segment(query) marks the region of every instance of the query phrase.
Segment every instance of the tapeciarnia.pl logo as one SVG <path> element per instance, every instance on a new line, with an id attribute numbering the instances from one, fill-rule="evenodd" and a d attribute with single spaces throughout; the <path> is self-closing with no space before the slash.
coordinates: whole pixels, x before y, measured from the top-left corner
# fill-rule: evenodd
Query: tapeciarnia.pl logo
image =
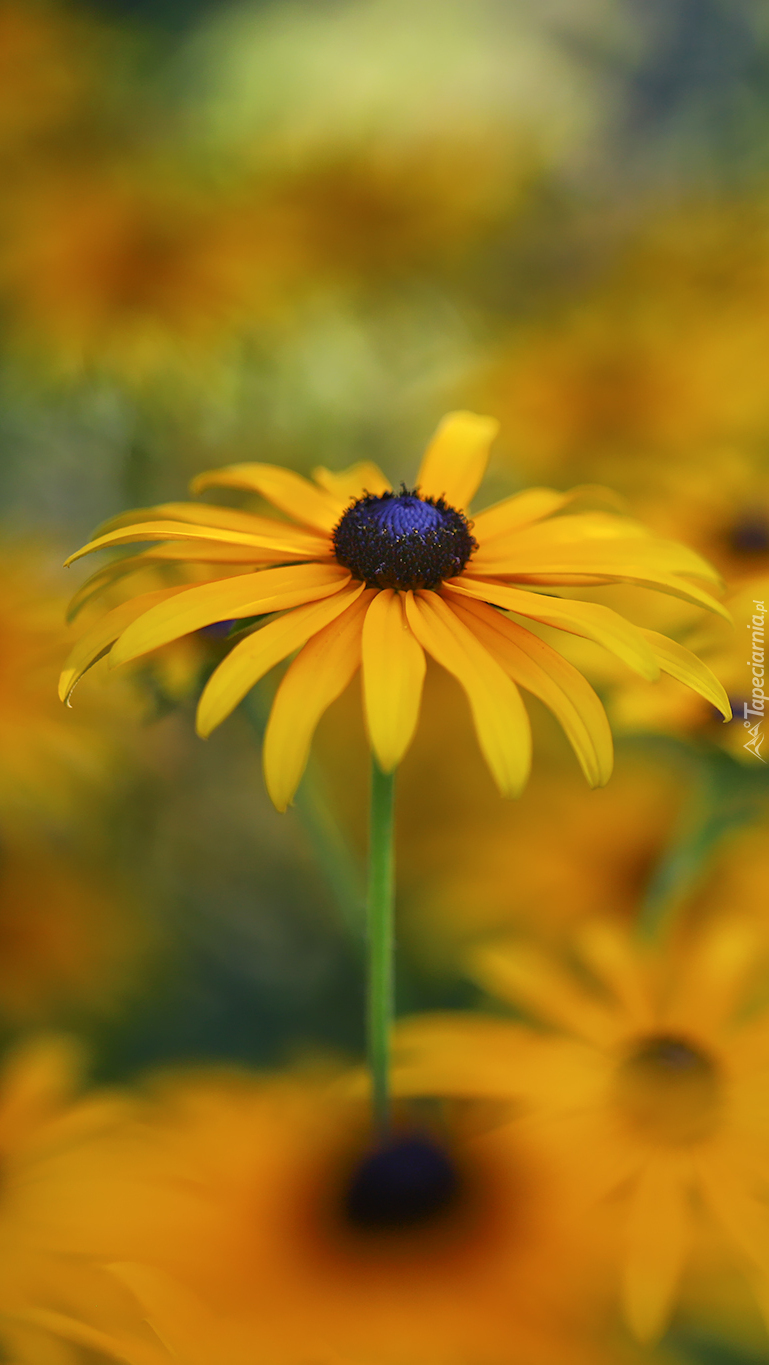
<path id="1" fill-rule="evenodd" d="M 752 657 L 747 662 L 752 671 L 752 701 L 744 703 L 744 726 L 749 732 L 750 737 L 743 747 L 755 755 L 761 762 L 766 762 L 760 751 L 765 736 L 761 730 L 765 714 L 765 703 L 766 699 L 764 689 L 765 667 L 765 639 L 764 626 L 766 611 L 764 602 L 753 599 L 753 604 L 756 610 L 746 627 L 752 634 Z M 754 721 L 750 720 L 754 717 L 758 718 Z"/>

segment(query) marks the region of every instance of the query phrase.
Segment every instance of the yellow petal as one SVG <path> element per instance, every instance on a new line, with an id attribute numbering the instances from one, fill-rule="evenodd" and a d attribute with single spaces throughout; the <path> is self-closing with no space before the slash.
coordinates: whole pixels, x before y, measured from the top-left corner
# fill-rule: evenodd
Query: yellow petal
<path id="1" fill-rule="evenodd" d="M 660 675 L 660 670 L 651 647 L 640 630 L 610 608 L 600 604 L 569 600 L 523 590 L 504 584 L 474 578 L 466 573 L 460 578 L 446 580 L 452 590 L 496 605 L 542 623 L 594 641 L 606 648 L 647 680 L 656 681 Z"/>
<path id="2" fill-rule="evenodd" d="M 421 590 L 404 596 L 408 621 L 419 643 L 460 682 L 468 698 L 480 747 L 501 793 L 510 797 L 519 795 L 528 777 L 531 759 L 531 733 L 527 714 L 517 689 L 498 663 L 454 612 L 446 599 L 436 593 Z"/>
<path id="3" fill-rule="evenodd" d="M 320 718 L 329 705 L 343 692 L 359 667 L 361 660 L 361 638 L 365 614 L 376 590 L 366 590 L 343 614 L 311 638 L 288 669 L 277 691 L 265 733 L 263 760 L 266 784 L 272 800 L 278 810 L 285 810 L 293 797 L 306 765 L 313 734 Z"/>
<path id="4" fill-rule="evenodd" d="M 288 543 L 295 544 L 299 547 L 315 547 L 318 543 L 318 535 L 305 529 L 271 518 L 232 508 L 194 502 L 174 502 L 141 509 L 133 509 L 115 516 L 100 525 L 94 533 L 94 538 L 122 528 L 141 523 L 173 520 L 189 524 L 243 532 L 251 535 L 286 538 Z"/>
<path id="5" fill-rule="evenodd" d="M 383 771 L 390 772 L 398 765 L 411 742 L 417 724 L 425 669 L 424 653 L 407 622 L 403 595 L 386 588 L 374 598 L 366 615 L 362 639 L 362 657 L 364 700 L 368 732 L 372 748 Z"/>
<path id="6" fill-rule="evenodd" d="M 223 1360 L 230 1356 L 226 1322 L 213 1314 L 201 1300 L 182 1283 L 157 1266 L 124 1262 L 109 1265 L 110 1272 L 132 1292 L 142 1309 L 142 1316 L 167 1348 L 166 1360 L 184 1365 L 210 1365 L 211 1341 L 219 1340 Z"/>
<path id="7" fill-rule="evenodd" d="M 747 977 L 760 951 L 760 939 L 754 924 L 733 904 L 728 917 L 717 918 L 688 949 L 676 972 L 676 989 L 665 1012 L 665 1027 L 686 1029 L 694 1025 L 704 1035 L 716 1032 L 729 1021 L 744 992 Z"/>
<path id="8" fill-rule="evenodd" d="M 579 671 L 545 642 L 485 603 L 456 595 L 453 602 L 454 610 L 474 631 L 484 645 L 516 683 L 536 695 L 554 712 L 573 747 L 587 780 L 592 787 L 605 785 L 611 775 L 613 764 L 613 748 L 611 731 L 600 699 Z"/>
<path id="9" fill-rule="evenodd" d="M 169 598 L 177 595 L 185 590 L 183 586 L 177 586 L 141 595 L 119 605 L 104 616 L 79 639 L 67 659 L 59 681 L 59 697 L 68 703 L 76 684 L 88 669 L 105 655 L 122 631 L 144 613 Z"/>
<path id="10" fill-rule="evenodd" d="M 312 478 L 325 490 L 346 503 L 351 499 L 356 499 L 366 494 L 380 495 L 391 490 L 392 486 L 376 464 L 370 461 L 361 461 L 342 471 L 335 472 L 321 466 L 312 471 Z"/>
<path id="11" fill-rule="evenodd" d="M 642 633 L 649 643 L 662 670 L 694 690 L 720 711 L 726 722 L 732 718 L 731 706 L 725 689 L 707 665 L 688 649 L 658 632 L 642 629 Z"/>
<path id="12" fill-rule="evenodd" d="M 626 1248 L 622 1279 L 622 1300 L 626 1319 L 631 1330 L 640 1341 L 651 1342 L 664 1332 L 674 1305 L 675 1297 L 689 1248 L 691 1218 L 688 1205 L 688 1166 L 685 1158 L 661 1153 L 650 1160 L 639 1176 L 632 1194 L 626 1233 Z"/>
<path id="13" fill-rule="evenodd" d="M 474 533 L 482 548 L 489 541 L 517 532 L 522 528 L 540 522 L 579 497 L 588 496 L 616 502 L 616 496 L 607 489 L 590 486 L 579 486 L 564 493 L 544 487 L 530 488 L 500 501 L 474 516 Z"/>
<path id="14" fill-rule="evenodd" d="M 577 943 L 581 957 L 620 1002 L 626 1014 L 628 1027 L 638 1030 L 650 1030 L 655 1022 L 655 1012 L 649 993 L 648 984 L 638 950 L 633 950 L 627 934 L 610 922 L 595 920 L 587 923 L 577 930 Z"/>
<path id="15" fill-rule="evenodd" d="M 213 673 L 202 694 L 198 705 L 196 726 L 198 734 L 205 738 L 231 713 L 254 684 L 276 664 L 306 643 L 310 637 L 339 616 L 364 590 L 363 584 L 353 581 L 333 596 L 299 607 L 262 627 L 235 646 Z"/>
<path id="16" fill-rule="evenodd" d="M 110 661 L 113 666 L 125 663 L 184 635 L 216 622 L 286 609 L 336 593 L 350 581 L 349 573 L 336 564 L 300 564 L 269 569 L 185 588 L 173 603 L 161 602 L 128 627 L 112 649 Z"/>
<path id="17" fill-rule="evenodd" d="M 488 462 L 490 447 L 500 427 L 496 419 L 464 411 L 447 414 L 441 422 L 424 455 L 417 479 L 417 486 L 423 496 L 437 498 L 442 496 L 450 506 L 461 509 L 468 506 L 482 479 Z"/>
<path id="18" fill-rule="evenodd" d="M 55 1338 L 86 1348 L 89 1357 L 113 1359 L 126 1365 L 171 1365 L 171 1358 L 160 1344 L 154 1345 L 141 1338 L 120 1331 L 109 1333 L 93 1327 L 67 1314 L 43 1308 L 24 1307 L 7 1314 L 11 1321 L 38 1328 L 51 1334 Z"/>
<path id="19" fill-rule="evenodd" d="M 717 1144 L 710 1144 L 707 1150 L 693 1153 L 693 1164 L 704 1200 L 729 1240 L 742 1255 L 769 1272 L 769 1211 L 764 1199 L 756 1196 L 756 1189 L 762 1185 L 754 1171 L 746 1169 L 744 1155 L 737 1144 L 733 1149 L 728 1140 Z"/>
<path id="20" fill-rule="evenodd" d="M 210 487 L 235 487 L 258 493 L 297 521 L 320 531 L 330 532 L 340 519 L 347 500 L 317 486 L 293 471 L 280 466 L 258 463 L 243 463 L 206 472 L 196 477 L 190 485 L 191 493 L 197 494 Z"/>
<path id="21" fill-rule="evenodd" d="M 66 568 L 85 555 L 102 548 L 144 541 L 173 541 L 212 542 L 253 547 L 258 550 L 272 550 L 276 559 L 286 555 L 293 556 L 298 551 L 302 558 L 317 558 L 328 554 L 329 549 L 328 542 L 320 540 L 299 546 L 292 538 L 290 527 L 284 535 L 279 523 L 272 524 L 278 529 L 271 535 L 259 535 L 204 526 L 187 525 L 176 521 L 161 521 L 137 524 L 111 532 L 90 542 L 69 557 L 65 562 Z"/>
<path id="22" fill-rule="evenodd" d="M 473 978 L 492 994 L 517 1006 L 526 1005 L 543 1021 L 557 1024 L 577 1037 L 601 1047 L 612 1047 L 624 1034 L 624 1025 L 618 1014 L 605 1006 L 579 986 L 574 976 L 561 968 L 549 956 L 523 944 L 483 946 L 472 951 L 470 961 Z"/>

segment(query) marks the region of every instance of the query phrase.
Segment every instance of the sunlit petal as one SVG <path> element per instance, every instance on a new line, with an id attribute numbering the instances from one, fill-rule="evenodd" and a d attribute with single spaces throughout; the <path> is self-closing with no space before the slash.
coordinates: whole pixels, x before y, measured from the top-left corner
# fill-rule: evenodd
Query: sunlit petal
<path id="1" fill-rule="evenodd" d="M 628 1324 L 639 1341 L 650 1342 L 661 1336 L 667 1325 L 689 1248 L 691 1232 L 691 1217 L 688 1204 L 691 1179 L 687 1156 L 659 1153 L 649 1160 L 644 1170 L 638 1175 L 632 1195 L 626 1230 L 626 1248 L 622 1279 L 622 1300 Z"/>
<path id="2" fill-rule="evenodd" d="M 418 719 L 425 668 L 424 652 L 407 622 L 403 595 L 385 588 L 372 601 L 364 622 L 362 642 L 363 687 L 368 732 L 372 748 L 383 771 L 390 772 L 398 765 L 412 740 Z"/>
<path id="3" fill-rule="evenodd" d="M 279 466 L 257 463 L 243 463 L 205 472 L 195 478 L 190 485 L 191 492 L 195 495 L 211 487 L 232 487 L 258 493 L 297 521 L 321 531 L 330 532 L 339 520 L 348 500 L 319 487 L 291 470 Z"/>
<path id="4" fill-rule="evenodd" d="M 312 477 L 321 487 L 334 496 L 345 501 L 358 498 L 366 494 L 379 495 L 391 490 L 392 486 L 376 464 L 370 461 L 361 461 L 342 471 L 334 472 L 322 466 L 312 470 Z"/>
<path id="5" fill-rule="evenodd" d="M 422 591 L 406 595 L 406 609 L 409 622 L 420 644 L 460 682 L 468 697 L 480 746 L 500 790 L 505 796 L 517 796 L 527 780 L 531 759 L 531 738 L 528 717 L 517 689 L 503 669 L 453 611 L 447 601 L 436 593 Z"/>
<path id="6" fill-rule="evenodd" d="M 263 761 L 267 788 L 277 809 L 284 810 L 293 798 L 305 767 L 313 734 L 320 718 L 329 706 L 344 690 L 361 664 L 361 639 L 365 613 L 376 590 L 366 590 L 344 613 L 311 638 L 288 669 L 276 694 L 265 734 Z"/>
<path id="7" fill-rule="evenodd" d="M 493 418 L 461 411 L 448 414 L 441 422 L 424 455 L 417 478 L 417 485 L 423 497 L 436 498 L 443 497 L 448 504 L 461 510 L 469 505 L 483 477 L 488 462 L 490 447 L 499 429 L 499 423 Z"/>
<path id="8" fill-rule="evenodd" d="M 270 569 L 186 588 L 173 604 L 161 602 L 126 629 L 112 650 L 110 661 L 112 665 L 122 664 L 186 634 L 216 622 L 286 609 L 336 593 L 350 581 L 348 573 L 336 564 L 301 564 Z"/>
<path id="9" fill-rule="evenodd" d="M 276 664 L 306 643 L 311 636 L 337 618 L 364 591 L 363 584 L 352 582 L 330 597 L 301 606 L 262 627 L 235 646 L 213 673 L 201 696 L 197 712 L 196 727 L 198 734 L 205 738 L 227 717 L 259 679 Z"/>

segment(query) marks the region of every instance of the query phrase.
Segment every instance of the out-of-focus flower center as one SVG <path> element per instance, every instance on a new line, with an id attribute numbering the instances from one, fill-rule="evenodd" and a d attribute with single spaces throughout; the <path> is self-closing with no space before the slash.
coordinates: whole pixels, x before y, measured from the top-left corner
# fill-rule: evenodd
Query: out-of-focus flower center
<path id="1" fill-rule="evenodd" d="M 717 1064 L 709 1055 L 687 1039 L 673 1035 L 654 1035 L 640 1041 L 619 1067 L 614 1080 L 614 1100 L 623 1116 L 642 1138 L 673 1145 L 695 1142 L 708 1136 L 717 1124 L 722 1101 L 722 1081 Z"/>
<path id="2" fill-rule="evenodd" d="M 416 490 L 404 489 L 399 493 L 387 492 L 378 496 L 367 494 L 353 503 L 345 512 L 332 535 L 337 561 L 370 587 L 402 589 L 437 588 L 442 580 L 461 573 L 477 546 L 465 516 L 442 499 L 422 498 Z"/>
<path id="3" fill-rule="evenodd" d="M 357 1232 L 365 1234 L 405 1231 L 432 1223 L 453 1210 L 461 1198 L 462 1184 L 459 1173 L 449 1154 L 431 1138 L 422 1134 L 400 1134 L 392 1137 L 369 1150 L 355 1166 L 343 1193 L 342 1212 L 346 1223 Z"/>
<path id="4" fill-rule="evenodd" d="M 728 547 L 733 553 L 749 556 L 757 556 L 769 553 L 769 518 L 760 513 L 746 512 L 730 527 L 726 536 Z"/>

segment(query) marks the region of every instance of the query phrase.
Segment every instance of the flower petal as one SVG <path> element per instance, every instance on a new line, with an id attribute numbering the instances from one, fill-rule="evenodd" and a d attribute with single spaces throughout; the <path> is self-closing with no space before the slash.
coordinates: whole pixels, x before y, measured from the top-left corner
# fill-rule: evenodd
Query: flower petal
<path id="1" fill-rule="evenodd" d="M 318 543 L 318 534 L 274 518 L 261 516 L 237 509 L 193 502 L 174 502 L 141 509 L 133 509 L 110 518 L 99 526 L 94 533 L 93 539 L 115 530 L 139 523 L 173 520 L 184 523 L 237 531 L 259 536 L 286 538 L 287 543 L 295 544 L 300 548 L 315 547 Z"/>
<path id="2" fill-rule="evenodd" d="M 263 760 L 266 785 L 277 810 L 284 810 L 292 800 L 306 765 L 313 734 L 320 718 L 329 705 L 342 693 L 360 666 L 361 658 L 361 640 L 364 618 L 376 589 L 364 591 L 344 613 L 311 638 L 287 670 L 275 697 L 265 734 Z"/>
<path id="3" fill-rule="evenodd" d="M 732 718 L 732 711 L 728 696 L 724 688 L 710 668 L 688 649 L 658 632 L 642 629 L 642 633 L 649 643 L 662 670 L 694 690 L 720 711 L 726 722 Z"/>
<path id="4" fill-rule="evenodd" d="M 366 615 L 362 639 L 362 663 L 365 712 L 371 746 L 383 771 L 390 772 L 398 765 L 411 742 L 417 724 L 425 670 L 424 651 L 407 623 L 403 595 L 386 588 L 374 598 Z"/>
<path id="5" fill-rule="evenodd" d="M 458 509 L 467 507 L 481 482 L 488 462 L 490 447 L 500 427 L 496 419 L 464 411 L 449 413 L 441 422 L 424 455 L 417 478 L 417 486 L 424 497 L 444 497 L 447 503 Z"/>
<path id="6" fill-rule="evenodd" d="M 111 532 L 90 542 L 69 557 L 65 562 L 66 567 L 93 551 L 107 547 L 145 541 L 203 541 L 254 547 L 258 550 L 272 550 L 276 559 L 297 554 L 302 558 L 318 558 L 329 553 L 328 542 L 319 539 L 300 545 L 292 538 L 290 526 L 284 535 L 280 523 L 271 523 L 277 528 L 274 534 L 268 536 L 203 526 L 188 525 L 174 520 L 134 524 L 129 527 Z"/>
<path id="7" fill-rule="evenodd" d="M 689 946 L 677 969 L 675 994 L 671 998 L 665 1011 L 665 1026 L 673 1030 L 695 1026 L 706 1036 L 716 1033 L 727 1024 L 745 991 L 746 980 L 761 951 L 761 939 L 755 925 L 733 905 L 728 916 L 719 917 L 700 933 L 697 941 Z"/>
<path id="8" fill-rule="evenodd" d="M 350 581 L 349 573 L 336 564 L 301 564 L 268 569 L 183 589 L 179 600 L 167 603 L 161 602 L 130 625 L 113 648 L 110 661 L 113 666 L 122 664 L 186 634 L 219 621 L 286 609 L 336 593 Z"/>
<path id="9" fill-rule="evenodd" d="M 577 929 L 577 945 L 581 958 L 620 1002 L 626 1015 L 628 1026 L 639 1031 L 651 1030 L 655 1022 L 655 1013 L 641 959 L 637 948 L 633 950 L 628 935 L 610 921 L 593 920 Z"/>
<path id="10" fill-rule="evenodd" d="M 332 596 L 298 607 L 257 630 L 235 646 L 213 673 L 200 697 L 196 721 L 197 733 L 205 739 L 230 714 L 254 684 L 276 664 L 306 643 L 309 638 L 339 616 L 364 591 L 363 584 L 353 581 Z"/>
<path id="11" fill-rule="evenodd" d="M 688 1163 L 685 1157 L 660 1153 L 651 1158 L 639 1176 L 632 1194 L 626 1233 L 626 1251 L 622 1279 L 622 1299 L 626 1319 L 631 1330 L 640 1341 L 651 1342 L 663 1333 L 667 1325 L 689 1248 L 691 1219 L 688 1204 Z"/>
<path id="12" fill-rule="evenodd" d="M 755 1173 L 746 1168 L 744 1155 L 739 1146 L 726 1141 L 710 1144 L 707 1150 L 693 1153 L 693 1162 L 701 1191 L 705 1201 L 728 1238 L 742 1255 L 769 1272 L 769 1212 L 764 1198 L 757 1197 L 756 1190 L 762 1185 Z"/>
<path id="13" fill-rule="evenodd" d="M 345 509 L 346 499 L 319 487 L 295 472 L 280 466 L 258 463 L 243 463 L 209 471 L 197 476 L 190 485 L 191 492 L 195 495 L 210 487 L 235 487 L 258 493 L 297 521 L 318 530 L 328 532 L 333 529 Z"/>
<path id="14" fill-rule="evenodd" d="M 29 1306 L 19 1308 L 14 1313 L 7 1309 L 7 1317 L 10 1322 L 32 1326 L 51 1334 L 55 1340 L 72 1343 L 79 1347 L 85 1347 L 88 1355 L 103 1359 L 112 1359 L 132 1365 L 169 1365 L 169 1354 L 159 1342 L 156 1346 L 140 1337 L 124 1332 L 118 1327 L 116 1334 L 105 1332 L 67 1314 L 54 1310 Z M 57 1351 L 55 1360 L 63 1359 Z M 67 1351 L 66 1360 L 72 1359 Z"/>
<path id="15" fill-rule="evenodd" d="M 576 1037 L 603 1048 L 614 1046 L 625 1033 L 625 1022 L 618 1013 L 602 1003 L 580 987 L 572 974 L 562 969 L 548 956 L 529 945 L 513 943 L 478 947 L 471 952 L 470 961 L 473 978 L 491 994 L 514 1005 L 528 1007 L 544 1022 L 558 1025 Z"/>
<path id="16" fill-rule="evenodd" d="M 452 604 L 455 611 L 468 625 L 516 683 L 540 698 L 555 714 L 573 747 L 587 780 L 592 787 L 605 785 L 611 775 L 613 764 L 612 735 L 604 709 L 599 698 L 582 674 L 547 643 L 485 603 L 457 595 Z"/>
<path id="17" fill-rule="evenodd" d="M 147 593 L 119 605 L 102 617 L 78 640 L 66 661 L 59 680 L 59 698 L 68 704 L 75 686 L 86 671 L 104 656 L 123 631 L 141 615 L 167 599 L 186 590 L 183 585 Z"/>
<path id="18" fill-rule="evenodd" d="M 547 518 L 579 497 L 588 496 L 616 502 L 616 496 L 607 489 L 586 485 L 576 487 L 564 493 L 544 487 L 529 488 L 502 500 L 474 515 L 474 532 L 482 548 L 489 541 L 517 532 Z"/>
<path id="19" fill-rule="evenodd" d="M 460 578 L 446 580 L 446 586 L 457 592 L 498 606 L 542 623 L 594 641 L 606 648 L 647 680 L 656 681 L 661 673 L 653 651 L 640 630 L 610 608 L 600 604 L 571 600 L 530 592 L 504 584 L 474 578 L 466 573 Z"/>
<path id="20" fill-rule="evenodd" d="M 527 714 L 517 689 L 498 663 L 454 612 L 446 599 L 434 592 L 422 591 L 406 595 L 405 602 L 408 621 L 419 643 L 461 683 L 470 703 L 478 741 L 494 778 L 503 796 L 519 795 L 528 777 L 531 758 L 531 733 Z"/>
<path id="21" fill-rule="evenodd" d="M 346 502 L 350 499 L 356 499 L 366 494 L 380 495 L 391 490 L 392 486 L 376 464 L 370 461 L 361 461 L 342 471 L 335 472 L 321 466 L 312 470 L 312 477 L 323 489 Z"/>

